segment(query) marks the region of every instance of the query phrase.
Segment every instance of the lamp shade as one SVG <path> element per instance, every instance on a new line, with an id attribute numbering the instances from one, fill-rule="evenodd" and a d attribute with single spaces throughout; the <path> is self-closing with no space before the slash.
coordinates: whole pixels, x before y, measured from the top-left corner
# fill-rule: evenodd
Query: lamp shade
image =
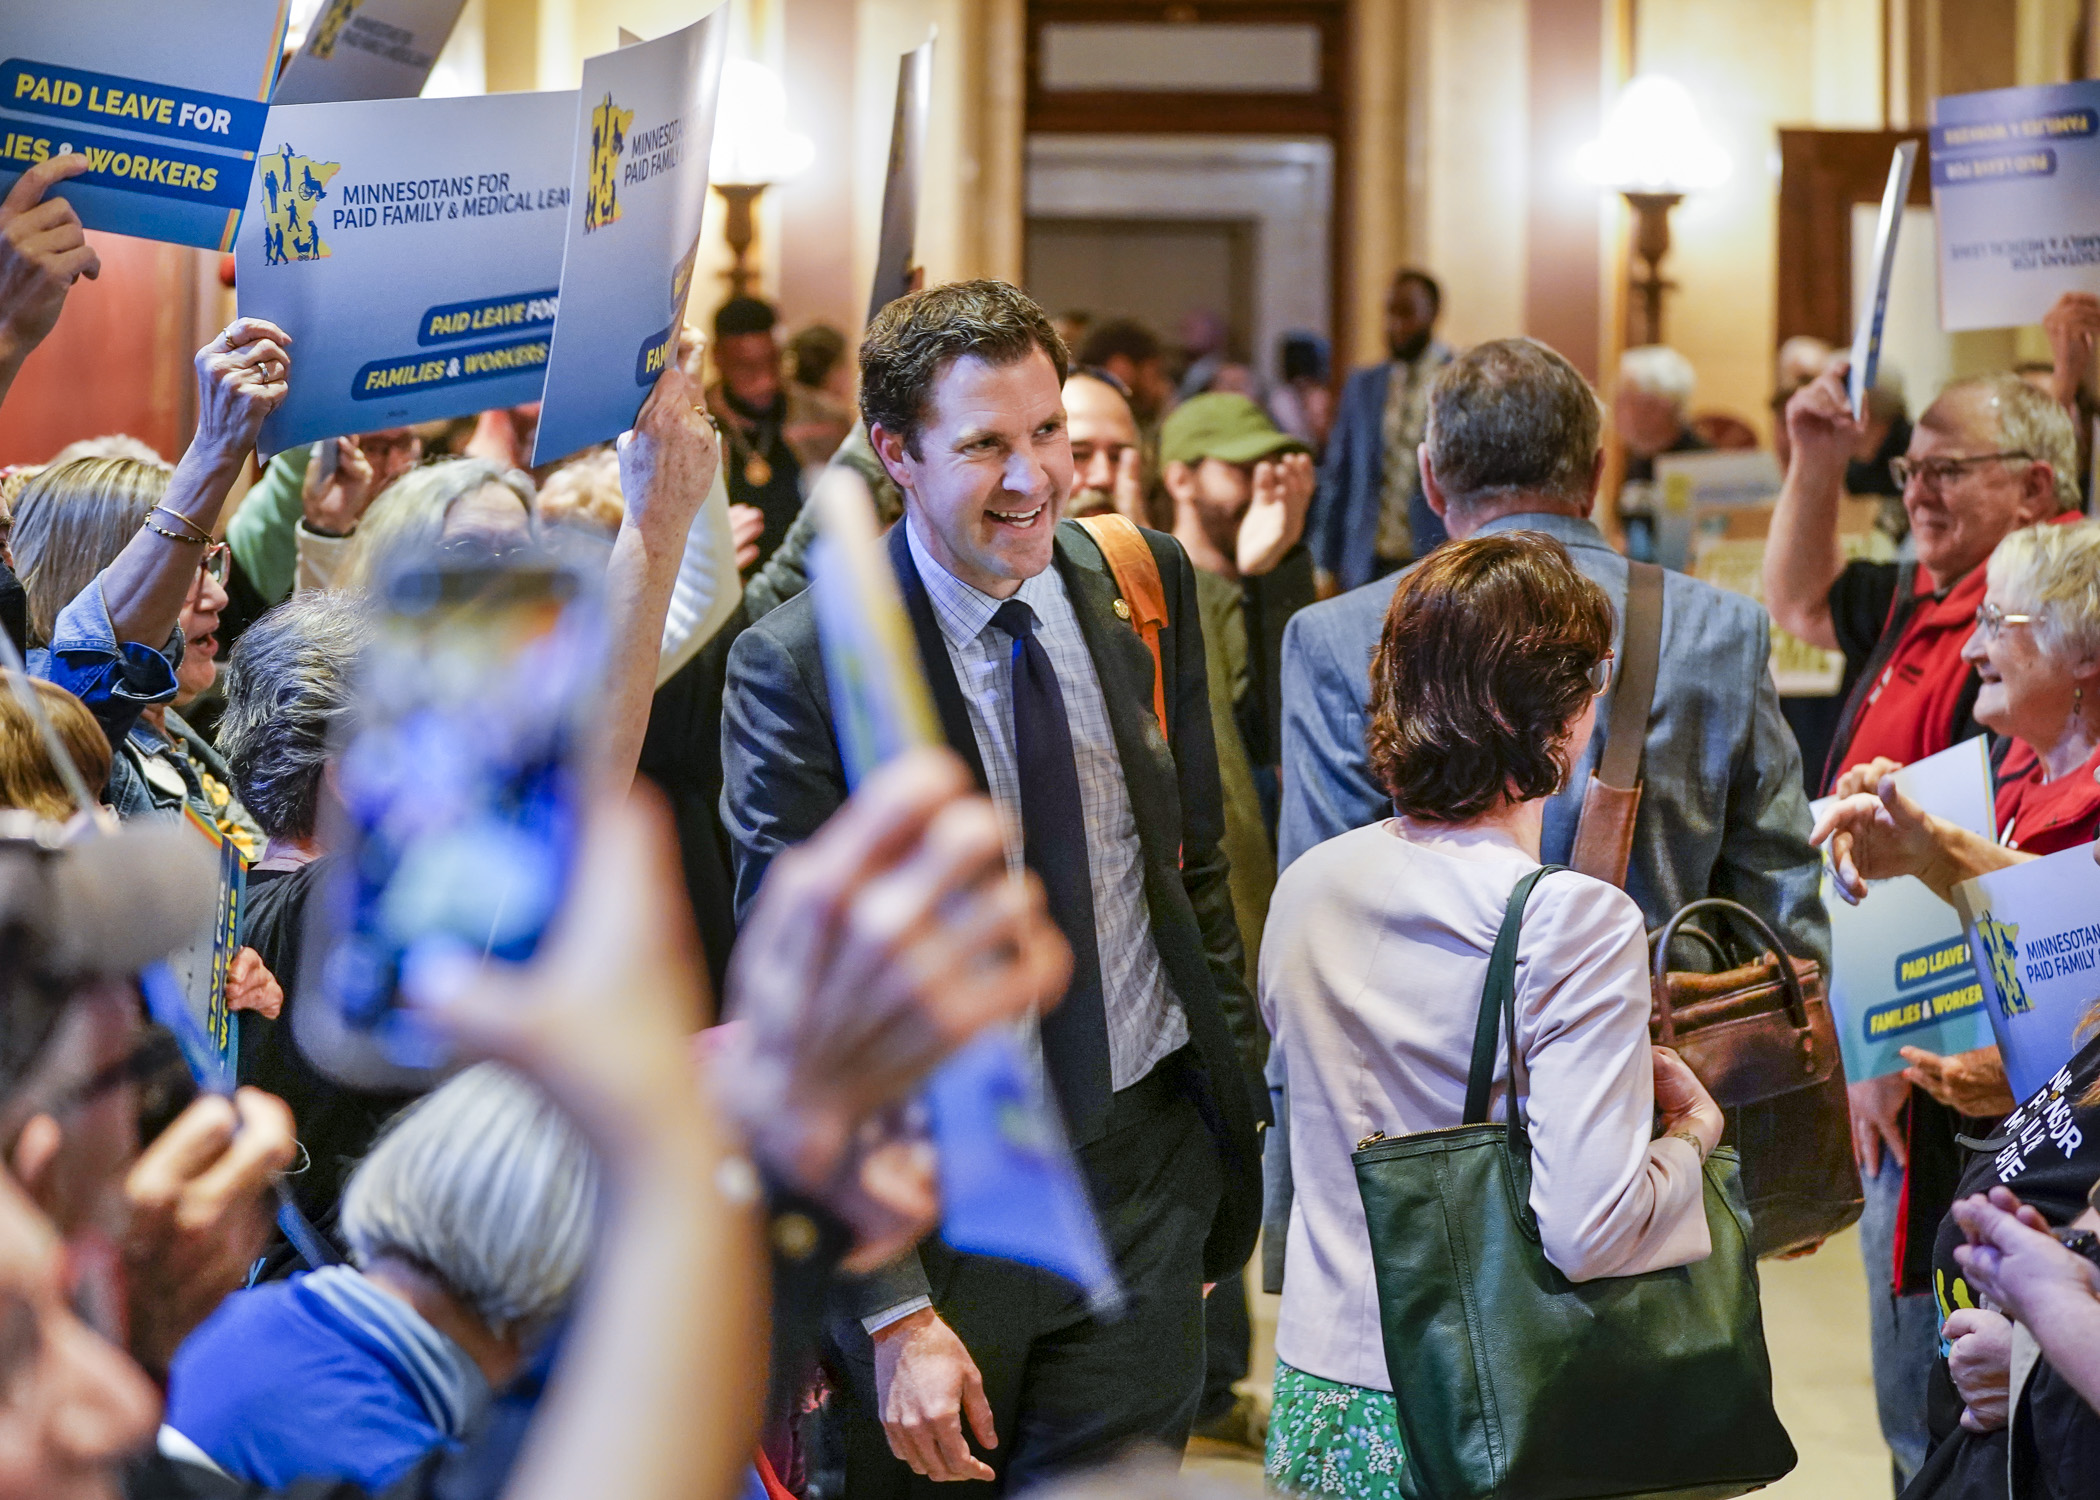
<path id="1" fill-rule="evenodd" d="M 815 149 L 809 137 L 788 129 L 785 89 L 779 77 L 769 68 L 753 60 L 732 58 L 724 64 L 709 174 L 712 182 L 735 185 L 767 185 L 784 181 L 805 169 L 813 159 Z"/>
<path id="2" fill-rule="evenodd" d="M 1644 75 L 1629 83 L 1613 105 L 1599 138 L 1580 149 L 1576 163 L 1585 176 L 1598 185 L 1630 193 L 1681 194 L 1719 186 L 1732 170 L 1728 154 L 1709 136 L 1690 93 L 1676 80 L 1660 75 Z"/>

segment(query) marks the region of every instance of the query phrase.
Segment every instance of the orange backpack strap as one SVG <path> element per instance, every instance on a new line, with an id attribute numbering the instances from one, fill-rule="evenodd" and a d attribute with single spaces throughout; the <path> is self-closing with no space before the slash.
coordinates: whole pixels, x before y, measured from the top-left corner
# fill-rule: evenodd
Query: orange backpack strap
<path id="1" fill-rule="evenodd" d="M 1126 616 L 1151 653 L 1155 669 L 1153 708 L 1163 739 L 1169 738 L 1160 633 L 1167 620 L 1163 583 L 1158 562 L 1139 527 L 1123 515 L 1108 512 L 1077 519 L 1104 555 L 1121 597 L 1117 612 Z"/>

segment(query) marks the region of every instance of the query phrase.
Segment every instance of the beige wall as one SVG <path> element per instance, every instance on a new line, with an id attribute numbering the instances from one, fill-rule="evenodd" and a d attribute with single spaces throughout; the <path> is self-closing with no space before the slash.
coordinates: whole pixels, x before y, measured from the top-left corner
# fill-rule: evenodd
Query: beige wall
<path id="1" fill-rule="evenodd" d="M 1402 264 L 1418 265 L 1436 275 L 1445 291 L 1442 336 L 1459 346 L 1521 330 L 1524 296 L 1525 77 L 1527 0 L 1359 0 L 1353 13 L 1352 86 L 1355 102 L 1348 145 L 1355 212 L 1348 234 L 1340 356 L 1350 365 L 1383 359 L 1382 308 L 1392 272 Z"/>
<path id="2" fill-rule="evenodd" d="M 1446 285 L 1446 336 L 1460 344 L 1521 331 L 1525 327 L 1526 196 L 1554 185 L 1532 182 L 1531 173 L 1573 171 L 1566 158 L 1529 160 L 1526 38 L 1531 0 L 1361 0 L 1358 13 L 1356 159 L 1358 261 L 1348 291 L 1350 353 L 1357 359 L 1377 357 L 1377 308 L 1391 264 L 1411 258 L 1431 268 Z M 1735 171 L 1721 188 L 1688 200 L 1673 216 L 1675 247 L 1665 271 L 1679 286 L 1666 305 L 1666 332 L 1701 371 L 1700 404 L 1736 411 L 1764 431 L 1775 300 L 1776 190 L 1772 161 L 1780 125 L 1870 128 L 1882 121 L 1881 0 L 1639 0 L 1627 49 L 1635 70 L 1670 73 L 1691 88 L 1709 128 L 1732 156 Z M 1623 274 L 1624 211 L 1606 205 L 1606 281 Z M 1619 301 L 1617 286 L 1605 286 L 1607 317 Z"/>
<path id="3" fill-rule="evenodd" d="M 1670 74 L 1691 91 L 1706 127 L 1733 160 L 1731 176 L 1718 188 L 1690 196 L 1671 216 L 1675 248 L 1665 270 L 1680 288 L 1665 304 L 1665 339 L 1685 354 L 1699 374 L 1698 408 L 1731 411 L 1767 435 L 1776 284 L 1776 178 L 1770 164 L 1779 125 L 1817 124 L 1818 94 L 1851 124 L 1863 122 L 1861 100 L 1878 113 L 1879 78 L 1832 79 L 1805 64 L 1825 50 L 1816 46 L 1819 21 L 1835 31 L 1856 18 L 1854 11 L 1814 0 L 1763 0 L 1750 7 L 1729 0 L 1646 0 L 1638 6 L 1633 51 L 1636 72 Z"/>

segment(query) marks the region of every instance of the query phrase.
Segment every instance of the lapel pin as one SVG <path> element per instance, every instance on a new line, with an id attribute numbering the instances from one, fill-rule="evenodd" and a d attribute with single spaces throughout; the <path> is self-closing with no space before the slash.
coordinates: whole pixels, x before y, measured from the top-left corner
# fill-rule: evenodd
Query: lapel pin
<path id="1" fill-rule="evenodd" d="M 1131 618 L 1131 611 L 1127 602 L 1119 596 L 1113 603 L 1113 611 L 1118 618 L 1126 621 Z"/>

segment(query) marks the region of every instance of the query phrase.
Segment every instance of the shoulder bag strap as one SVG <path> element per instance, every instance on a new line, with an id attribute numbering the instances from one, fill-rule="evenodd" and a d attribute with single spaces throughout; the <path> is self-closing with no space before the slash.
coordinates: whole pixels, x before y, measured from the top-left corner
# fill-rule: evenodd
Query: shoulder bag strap
<path id="1" fill-rule="evenodd" d="M 1523 915 L 1533 890 L 1541 878 L 1568 867 L 1544 865 L 1522 877 L 1513 890 L 1490 958 L 1478 1016 L 1469 1071 L 1463 1123 L 1467 1125 L 1486 1123 L 1489 1095 L 1499 1050 L 1499 1037 L 1506 1020 L 1510 1042 L 1514 1077 L 1515 1026 L 1514 980 Z M 1510 1090 L 1510 1123 L 1520 1129 L 1514 1087 Z"/>
<path id="2" fill-rule="evenodd" d="M 1585 795 L 1570 859 L 1571 868 L 1620 887 L 1624 883 L 1640 796 L 1640 771 L 1659 667 L 1664 581 L 1662 568 L 1649 563 L 1629 562 L 1623 657 L 1614 688 L 1606 728 L 1606 745 Z"/>
<path id="3" fill-rule="evenodd" d="M 1077 519 L 1106 559 L 1129 620 L 1151 654 L 1155 670 L 1153 710 L 1163 738 L 1170 740 L 1160 633 L 1167 620 L 1163 583 L 1157 561 L 1140 528 L 1124 516 L 1110 511 Z"/>

